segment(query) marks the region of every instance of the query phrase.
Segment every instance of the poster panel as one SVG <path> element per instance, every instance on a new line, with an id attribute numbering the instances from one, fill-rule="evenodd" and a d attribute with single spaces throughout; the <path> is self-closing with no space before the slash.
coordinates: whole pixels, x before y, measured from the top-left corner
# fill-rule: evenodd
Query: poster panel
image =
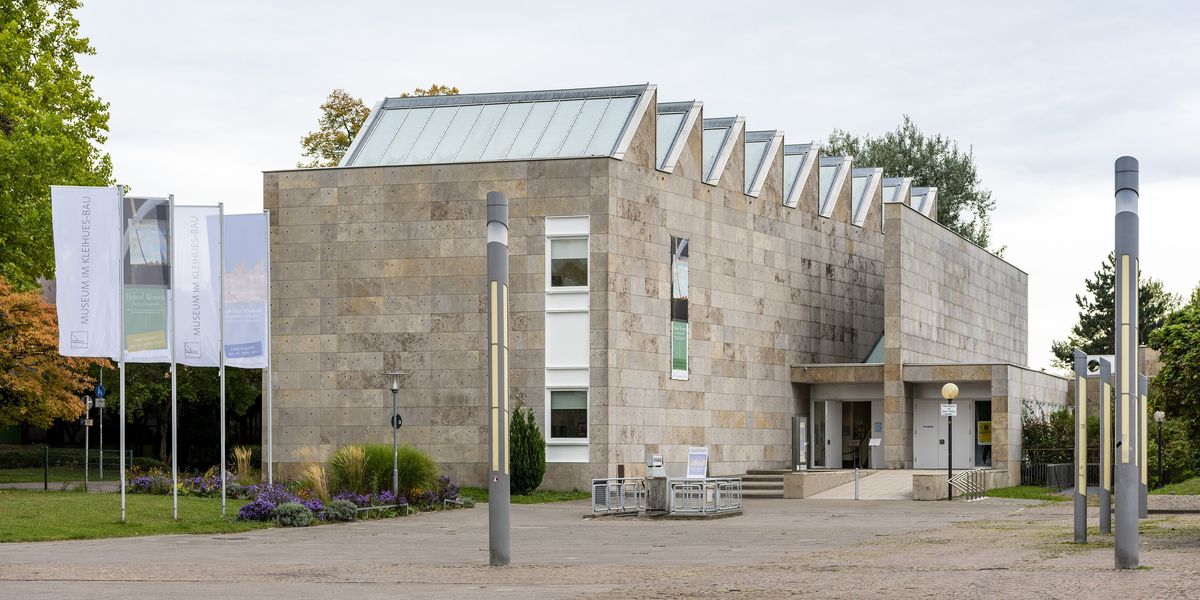
<path id="1" fill-rule="evenodd" d="M 123 263 L 124 273 L 124 312 L 126 361 L 138 363 L 171 363 L 169 338 L 170 290 L 171 286 L 170 249 L 170 200 L 166 198 L 145 198 L 125 197 L 122 205 L 126 244 Z"/>
<path id="2" fill-rule="evenodd" d="M 267 231 L 268 223 L 266 214 L 249 214 L 245 215 L 226 215 L 224 223 L 224 316 L 225 322 L 224 337 L 227 366 L 246 368 L 267 368 L 266 339 L 268 334 L 269 287 L 267 268 L 268 262 Z"/>
<path id="3" fill-rule="evenodd" d="M 56 305 L 59 327 L 59 351 L 62 356 L 119 358 L 120 346 L 119 320 L 120 256 L 120 193 L 117 187 L 93 187 L 51 186 L 52 220 L 56 273 Z"/>
<path id="4" fill-rule="evenodd" d="M 702 479 L 707 477 L 708 447 L 689 447 L 686 478 L 691 479 Z"/>
<path id="5" fill-rule="evenodd" d="M 214 367 L 219 365 L 220 311 L 219 303 L 220 275 L 220 208 L 216 206 L 176 206 L 172 222 L 174 229 L 172 240 L 174 247 L 174 310 L 175 354 L 177 362 L 195 367 Z"/>

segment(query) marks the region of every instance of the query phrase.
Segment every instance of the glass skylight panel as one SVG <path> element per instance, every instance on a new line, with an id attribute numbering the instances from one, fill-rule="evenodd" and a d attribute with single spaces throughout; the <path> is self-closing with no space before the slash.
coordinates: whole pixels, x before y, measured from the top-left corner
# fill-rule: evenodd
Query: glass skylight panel
<path id="1" fill-rule="evenodd" d="M 661 168 L 664 164 L 672 145 L 675 141 L 687 113 L 679 113 L 662 113 L 657 115 L 656 124 L 656 164 Z"/>
<path id="2" fill-rule="evenodd" d="M 607 109 L 600 121 L 585 153 L 589 156 L 603 155 L 604 156 L 611 155 L 625 127 L 637 99 L 636 97 L 618 97 L 611 99 Z"/>
<path id="3" fill-rule="evenodd" d="M 436 107 L 415 141 L 412 148 L 404 159 L 404 164 L 427 163 L 438 145 L 442 140 L 459 107 Z"/>
<path id="4" fill-rule="evenodd" d="M 509 105 L 481 156 L 481 160 L 490 160 L 506 158 L 511 147 L 520 130 L 533 107 L 533 103 L 521 103 Z"/>
<path id="5" fill-rule="evenodd" d="M 702 140 L 702 152 L 704 176 L 706 180 L 712 177 L 711 171 L 715 163 L 717 157 L 731 128 L 732 127 L 721 127 L 723 128 L 704 129 Z"/>
<path id="6" fill-rule="evenodd" d="M 855 206 L 852 217 L 855 222 L 859 222 L 859 217 L 865 208 L 866 190 L 870 175 L 852 176 L 852 197 L 855 202 Z"/>
<path id="7" fill-rule="evenodd" d="M 561 103 L 557 102 L 536 102 L 533 107 L 515 139 L 508 153 L 506 158 L 529 158 L 533 156 L 538 143 L 547 129 L 550 122 Z"/>
<path id="8" fill-rule="evenodd" d="M 431 108 L 417 108 L 408 110 L 408 116 L 398 129 L 395 135 L 380 161 L 383 164 L 401 164 L 411 149 L 417 137 L 423 129 L 435 109 Z"/>
<path id="9" fill-rule="evenodd" d="M 887 184 L 885 183 L 882 188 L 882 202 L 884 203 L 895 202 L 900 189 L 900 184 Z"/>
<path id="10" fill-rule="evenodd" d="M 390 144 L 399 128 L 407 117 L 409 110 L 405 109 L 394 109 L 390 110 L 383 110 L 374 125 L 361 149 L 357 153 L 356 161 L 365 164 L 378 164 L 387 148 Z"/>
<path id="11" fill-rule="evenodd" d="M 793 189 L 797 182 L 800 170 L 805 158 L 806 153 L 801 154 L 785 154 L 783 162 L 784 192 L 783 197 L 786 199 L 790 198 Z"/>
<path id="12" fill-rule="evenodd" d="M 768 147 L 769 141 L 754 141 L 745 143 L 745 159 L 744 163 L 745 173 L 745 191 L 749 194 L 754 179 L 762 165 L 764 154 Z"/>
<path id="13" fill-rule="evenodd" d="M 587 89 L 386 99 L 373 114 L 344 164 L 350 166 L 418 164 L 580 156 L 612 156 L 638 102 L 653 86 L 642 85 Z"/>
<path id="14" fill-rule="evenodd" d="M 820 211 L 822 214 L 826 214 L 830 201 L 831 190 L 837 171 L 839 167 L 835 165 L 821 165 L 819 169 L 819 187 L 821 196 Z"/>
<path id="15" fill-rule="evenodd" d="M 493 137 L 501 120 L 511 105 L 496 104 L 483 106 L 478 118 L 468 133 L 462 146 L 457 155 L 448 159 L 458 161 L 475 161 L 480 159 L 489 142 Z"/>
<path id="16" fill-rule="evenodd" d="M 453 161 L 462 148 L 468 135 L 477 121 L 484 108 L 481 104 L 472 106 L 465 106 L 458 108 L 452 121 L 446 129 L 442 139 L 430 157 L 428 162 L 441 163 Z"/>
<path id="17" fill-rule="evenodd" d="M 582 106 L 559 152 L 559 156 L 579 156 L 584 155 L 610 102 L 606 97 L 602 99 L 591 99 L 584 101 Z"/>

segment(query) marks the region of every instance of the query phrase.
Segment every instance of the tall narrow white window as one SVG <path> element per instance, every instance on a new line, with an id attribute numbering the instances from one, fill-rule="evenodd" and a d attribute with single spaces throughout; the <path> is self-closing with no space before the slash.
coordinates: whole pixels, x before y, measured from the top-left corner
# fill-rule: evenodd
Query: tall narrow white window
<path id="1" fill-rule="evenodd" d="M 549 390 L 549 413 L 548 440 L 553 441 L 563 440 L 568 441 L 586 441 L 588 435 L 587 431 L 588 423 L 588 406 L 586 390 Z"/>
<path id="2" fill-rule="evenodd" d="M 550 255 L 549 284 L 551 288 L 587 287 L 588 283 L 588 251 L 586 238 L 551 238 L 550 243 Z"/>

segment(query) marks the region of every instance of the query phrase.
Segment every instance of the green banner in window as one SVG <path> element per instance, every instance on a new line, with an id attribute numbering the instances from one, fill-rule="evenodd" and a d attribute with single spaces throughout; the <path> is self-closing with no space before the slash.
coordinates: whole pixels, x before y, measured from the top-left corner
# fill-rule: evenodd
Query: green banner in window
<path id="1" fill-rule="evenodd" d="M 688 380 L 688 323 L 683 321 L 671 321 L 671 355 L 672 359 L 671 370 L 671 378 L 679 380 Z"/>

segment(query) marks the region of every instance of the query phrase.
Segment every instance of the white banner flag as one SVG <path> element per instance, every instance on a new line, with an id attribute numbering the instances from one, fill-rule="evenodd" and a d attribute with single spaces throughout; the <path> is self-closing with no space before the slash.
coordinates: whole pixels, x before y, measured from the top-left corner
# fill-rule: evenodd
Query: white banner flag
<path id="1" fill-rule="evenodd" d="M 220 208 L 216 206 L 176 206 L 172 220 L 174 252 L 173 277 L 175 353 L 177 362 L 195 367 L 214 367 L 219 365 L 219 299 L 220 279 L 219 228 Z"/>
<path id="2" fill-rule="evenodd" d="M 52 186 L 52 216 L 56 269 L 56 300 L 59 328 L 59 353 L 65 356 L 118 358 L 120 350 L 119 322 L 120 234 L 120 193 L 116 187 L 82 187 Z"/>
<path id="3" fill-rule="evenodd" d="M 225 322 L 224 335 L 226 366 L 245 368 L 267 368 L 266 345 L 268 330 L 269 297 L 267 231 L 268 223 L 266 214 L 248 214 L 244 215 L 226 215 L 224 225 L 224 275 Z"/>
<path id="4" fill-rule="evenodd" d="M 166 198 L 143 198 L 125 197 L 122 206 L 127 244 L 124 265 L 124 316 L 126 361 L 137 363 L 170 363 L 172 359 L 169 341 L 171 329 L 171 278 L 169 237 L 171 232 L 170 200 Z"/>

